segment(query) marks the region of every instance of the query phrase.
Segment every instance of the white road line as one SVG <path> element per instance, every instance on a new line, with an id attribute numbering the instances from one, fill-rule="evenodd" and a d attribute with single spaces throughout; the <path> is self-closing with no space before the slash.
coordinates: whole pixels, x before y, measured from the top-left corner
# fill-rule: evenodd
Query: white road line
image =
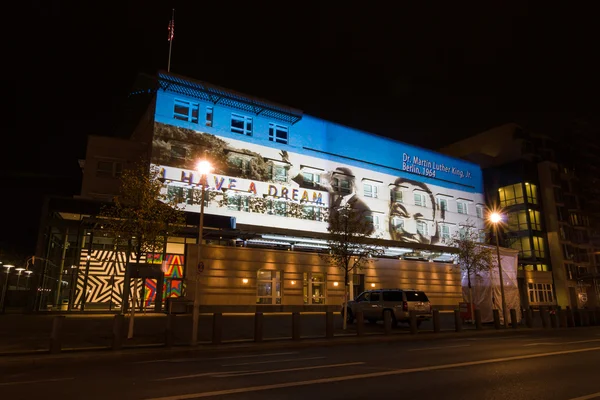
<path id="1" fill-rule="evenodd" d="M 592 394 L 591 394 L 575 398 L 569 399 L 572 400 L 587 400 L 596 398 L 600 398 L 600 392 Z"/>
<path id="2" fill-rule="evenodd" d="M 298 354 L 298 352 L 283 352 L 279 353 L 257 354 L 246 355 L 240 356 L 231 356 L 225 357 L 211 358 L 207 358 L 207 360 L 223 360 L 228 359 L 247 358 L 264 357 L 273 356 L 290 355 L 294 354 Z"/>
<path id="3" fill-rule="evenodd" d="M 283 359 L 274 360 L 262 361 L 254 362 L 242 363 L 230 364 L 222 365 L 223 367 L 240 366 L 248 365 L 261 364 L 273 363 L 282 362 L 289 362 L 305 360 L 323 359 L 326 357 L 309 357 L 305 358 Z"/>
<path id="4" fill-rule="evenodd" d="M 517 338 L 529 337 L 526 335 L 516 335 L 514 336 L 492 337 L 482 338 L 473 338 L 457 339 L 460 340 L 474 341 L 493 340 L 501 340 Z"/>
<path id="5" fill-rule="evenodd" d="M 363 362 L 354 362 L 352 363 L 334 364 L 314 366 L 284 369 L 277 370 L 261 371 L 242 373 L 227 373 L 219 375 L 214 375 L 214 377 L 222 378 L 231 377 L 266 374 L 286 372 L 307 370 L 328 368 L 348 366 L 359 365 L 366 364 Z"/>
<path id="6" fill-rule="evenodd" d="M 225 373 L 229 373 L 233 374 L 238 373 L 245 373 L 252 372 L 252 370 L 248 370 L 244 371 L 223 372 L 219 372 L 213 371 L 209 372 L 196 374 L 181 376 L 170 377 L 157 379 L 153 381 L 165 381 L 183 379 L 187 379 L 200 377 L 207 376 L 212 376 L 219 375 Z"/>
<path id="7" fill-rule="evenodd" d="M 454 348 L 469 347 L 472 345 L 467 345 L 469 344 L 465 345 L 461 345 L 449 346 L 438 347 L 420 348 L 410 349 L 406 351 L 419 351 L 430 350 L 447 349 Z"/>
<path id="8" fill-rule="evenodd" d="M 561 345 L 576 344 L 583 343 L 596 342 L 600 341 L 600 339 L 593 339 L 589 340 L 576 341 L 566 342 L 554 342 L 534 343 L 522 345 L 525 346 L 548 345 Z"/>
<path id="9" fill-rule="evenodd" d="M 17 385 L 22 384 L 47 383 L 45 382 L 57 382 L 62 381 L 73 380 L 76 378 L 72 377 L 68 377 L 70 378 L 63 378 L 47 379 L 37 380 L 27 381 L 7 382 L 1 382 L 0 385 L 1 386 Z"/>
<path id="10" fill-rule="evenodd" d="M 411 373 L 455 368 L 460 367 L 504 362 L 553 356 L 594 351 L 600 351 L 600 346 L 591 348 L 562 351 L 499 358 L 450 364 L 445 364 L 433 366 L 408 369 L 395 370 L 335 377 L 317 379 L 304 381 L 288 382 L 284 383 L 231 389 L 207 392 L 203 392 L 146 399 L 149 400 L 184 400 L 244 393 L 270 390 L 283 388 L 314 385 L 318 384 L 344 381 L 406 374 Z"/>

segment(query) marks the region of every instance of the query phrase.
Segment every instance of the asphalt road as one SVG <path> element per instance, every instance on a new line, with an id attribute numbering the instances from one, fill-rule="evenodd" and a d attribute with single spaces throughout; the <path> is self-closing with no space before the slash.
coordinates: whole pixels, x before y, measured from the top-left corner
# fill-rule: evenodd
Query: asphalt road
<path id="1" fill-rule="evenodd" d="M 600 399 L 600 327 L 539 331 L 520 330 L 491 335 L 437 338 L 425 337 L 393 342 L 321 347 L 292 346 L 273 350 L 262 349 L 216 352 L 205 354 L 195 353 L 183 358 L 141 359 L 96 360 L 92 358 L 75 363 L 63 360 L 39 365 L 0 365 L 0 392 L 5 399 L 55 398 L 60 399 L 146 399 L 165 400 L 205 398 L 240 400 L 245 399 L 434 399 L 511 399 L 576 400 Z"/>

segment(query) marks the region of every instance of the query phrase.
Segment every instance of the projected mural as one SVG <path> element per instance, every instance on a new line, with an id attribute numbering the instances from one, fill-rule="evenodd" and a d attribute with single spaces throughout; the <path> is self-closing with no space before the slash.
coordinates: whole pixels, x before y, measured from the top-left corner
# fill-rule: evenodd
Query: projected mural
<path id="1" fill-rule="evenodd" d="M 442 173 L 455 175 L 459 179 L 470 179 L 470 172 L 461 170 L 404 153 L 399 155 L 396 175 L 341 163 L 328 157 L 319 157 L 287 151 L 243 140 L 222 137 L 156 122 L 154 131 L 152 162 L 160 169 L 168 195 L 177 200 L 186 211 L 199 212 L 200 187 L 203 183 L 209 192 L 205 211 L 213 214 L 235 216 L 238 225 L 263 226 L 312 232 L 326 232 L 329 213 L 348 203 L 364 211 L 375 227 L 374 236 L 410 243 L 441 244 L 467 222 L 483 229 L 483 195 L 472 190 L 461 190 L 451 187 L 429 183 L 433 177 Z M 194 170 L 195 162 L 204 158 L 210 160 L 215 170 L 203 178 Z"/>

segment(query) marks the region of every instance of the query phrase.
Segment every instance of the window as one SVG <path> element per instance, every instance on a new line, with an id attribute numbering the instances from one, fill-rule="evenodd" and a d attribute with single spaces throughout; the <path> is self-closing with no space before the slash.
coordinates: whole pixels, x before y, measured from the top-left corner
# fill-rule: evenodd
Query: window
<path id="1" fill-rule="evenodd" d="M 269 140 L 277 143 L 288 144 L 288 135 L 289 131 L 288 127 L 283 126 L 271 123 L 269 125 Z"/>
<path id="2" fill-rule="evenodd" d="M 363 185 L 364 189 L 364 196 L 366 197 L 377 198 L 378 196 L 378 189 L 377 185 L 370 183 L 365 182 Z"/>
<path id="3" fill-rule="evenodd" d="M 450 228 L 448 225 L 444 224 L 440 224 L 440 231 L 441 237 L 443 241 L 448 241 L 450 238 Z"/>
<path id="4" fill-rule="evenodd" d="M 379 215 L 371 214 L 372 215 L 368 215 L 365 217 L 368 223 L 372 226 L 374 230 L 379 230 L 380 228 L 380 220 Z"/>
<path id="5" fill-rule="evenodd" d="M 392 226 L 395 231 L 400 232 L 404 229 L 404 219 L 403 219 L 399 217 L 393 217 L 392 220 Z"/>
<path id="6" fill-rule="evenodd" d="M 372 292 L 370 298 L 370 302 L 379 302 L 380 300 L 380 292 Z"/>
<path id="7" fill-rule="evenodd" d="M 171 148 L 171 156 L 172 158 L 181 159 L 185 159 L 187 156 L 187 150 L 185 147 L 172 145 Z"/>
<path id="8" fill-rule="evenodd" d="M 274 165 L 276 164 L 272 165 L 271 170 L 272 180 L 278 182 L 287 182 L 287 168 L 281 165 Z"/>
<path id="9" fill-rule="evenodd" d="M 321 221 L 324 217 L 323 213 L 323 209 L 322 207 L 306 205 L 302 207 L 302 211 L 301 218 L 304 219 L 317 221 Z"/>
<path id="10" fill-rule="evenodd" d="M 249 212 L 249 207 L 248 196 L 241 196 L 237 195 L 239 196 L 232 196 L 227 199 L 227 207 L 229 210 Z"/>
<path id="11" fill-rule="evenodd" d="M 209 127 L 212 127 L 213 125 L 213 107 L 211 106 L 207 106 L 206 111 L 205 125 Z"/>
<path id="12" fill-rule="evenodd" d="M 96 176 L 106 178 L 117 178 L 121 176 L 122 172 L 122 162 L 103 160 L 99 160 L 97 164 Z"/>
<path id="13" fill-rule="evenodd" d="M 287 203 L 284 201 L 274 201 L 272 205 L 272 209 L 270 213 L 275 215 L 282 216 L 287 216 Z"/>
<path id="14" fill-rule="evenodd" d="M 477 218 L 483 219 L 483 207 L 481 205 L 477 205 L 476 208 L 476 214 Z"/>
<path id="15" fill-rule="evenodd" d="M 325 295 L 326 287 L 326 275 L 323 273 L 304 273 L 303 275 L 304 281 L 303 289 L 304 299 L 304 304 L 325 304 L 326 294 Z"/>
<path id="16" fill-rule="evenodd" d="M 424 221 L 416 221 L 416 225 L 417 233 L 423 236 L 427 236 L 428 234 L 428 227 L 426 222 Z"/>
<path id="17" fill-rule="evenodd" d="M 533 184 L 527 183 L 525 183 L 525 188 L 527 199 L 528 202 L 532 204 L 536 204 L 538 203 L 537 198 L 537 186 Z"/>
<path id="18" fill-rule="evenodd" d="M 438 198 L 437 201 L 438 205 L 438 209 L 447 211 L 448 210 L 447 203 L 447 199 L 443 198 Z"/>
<path id="19" fill-rule="evenodd" d="M 541 230 L 540 212 L 535 210 L 529 210 L 529 214 L 531 226 L 532 231 L 533 230 Z"/>
<path id="20" fill-rule="evenodd" d="M 414 199 L 415 205 L 425 207 L 426 205 L 425 195 L 424 194 L 415 192 L 414 195 Z"/>
<path id="21" fill-rule="evenodd" d="M 199 111 L 199 104 L 183 100 L 175 99 L 174 104 L 174 118 L 180 120 L 187 121 L 193 123 L 198 123 Z"/>
<path id="22" fill-rule="evenodd" d="M 554 298 L 553 289 L 551 284 L 541 283 L 528 283 L 528 294 L 530 303 L 554 303 Z"/>
<path id="23" fill-rule="evenodd" d="M 507 230 L 510 232 L 524 231 L 529 229 L 527 223 L 527 215 L 525 210 L 520 210 L 522 211 L 508 213 L 507 220 Z"/>
<path id="24" fill-rule="evenodd" d="M 253 118 L 237 114 L 231 114 L 231 132 L 245 135 L 252 136 L 252 119 Z"/>
<path id="25" fill-rule="evenodd" d="M 467 209 L 467 203 L 462 201 L 457 201 L 457 212 L 460 214 L 468 214 Z"/>
<path id="26" fill-rule="evenodd" d="M 538 236 L 533 236 L 533 242 L 534 256 L 538 258 L 544 258 L 545 256 L 545 248 L 543 238 Z"/>
<path id="27" fill-rule="evenodd" d="M 396 188 L 392 190 L 391 197 L 393 202 L 399 203 L 403 203 L 403 193 L 401 189 L 400 188 Z"/>
<path id="28" fill-rule="evenodd" d="M 341 177 L 334 177 L 332 181 L 332 187 L 334 190 L 343 194 L 348 194 L 352 193 L 351 185 L 350 182 L 349 178 L 343 177 L 339 176 Z"/>
<path id="29" fill-rule="evenodd" d="M 259 270 L 257 273 L 257 304 L 281 304 L 281 271 L 275 271 Z"/>
<path id="30" fill-rule="evenodd" d="M 506 207 L 517 204 L 523 204 L 524 202 L 523 188 L 521 183 L 517 183 L 519 184 L 510 185 L 499 189 L 500 205 L 502 207 Z"/>
<path id="31" fill-rule="evenodd" d="M 302 175 L 304 183 L 310 185 L 315 186 L 320 183 L 320 175 L 316 173 L 310 172 L 303 172 Z"/>
<path id="32" fill-rule="evenodd" d="M 246 158 L 242 157 L 231 157 L 229 160 L 230 164 L 233 168 L 235 173 L 236 173 L 243 176 L 249 173 L 250 169 L 250 160 Z"/>
<path id="33" fill-rule="evenodd" d="M 464 227 L 460 227 L 458 233 L 459 238 L 462 240 L 466 239 L 466 228 Z"/>
<path id="34" fill-rule="evenodd" d="M 537 258 L 545 258 L 545 245 L 542 237 L 536 236 L 531 237 L 527 236 L 515 238 L 515 241 L 511 243 L 510 248 L 514 249 L 519 250 L 519 256 L 526 258 L 536 257 Z M 533 242 L 533 248 L 531 247 Z"/>

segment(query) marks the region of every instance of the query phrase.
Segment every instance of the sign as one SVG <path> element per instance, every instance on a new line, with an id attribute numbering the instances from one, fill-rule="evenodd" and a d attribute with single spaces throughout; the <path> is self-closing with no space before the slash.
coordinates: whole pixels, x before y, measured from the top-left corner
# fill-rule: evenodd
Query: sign
<path id="1" fill-rule="evenodd" d="M 204 271 L 204 263 L 201 261 L 199 261 L 197 265 L 197 271 L 200 273 Z"/>

